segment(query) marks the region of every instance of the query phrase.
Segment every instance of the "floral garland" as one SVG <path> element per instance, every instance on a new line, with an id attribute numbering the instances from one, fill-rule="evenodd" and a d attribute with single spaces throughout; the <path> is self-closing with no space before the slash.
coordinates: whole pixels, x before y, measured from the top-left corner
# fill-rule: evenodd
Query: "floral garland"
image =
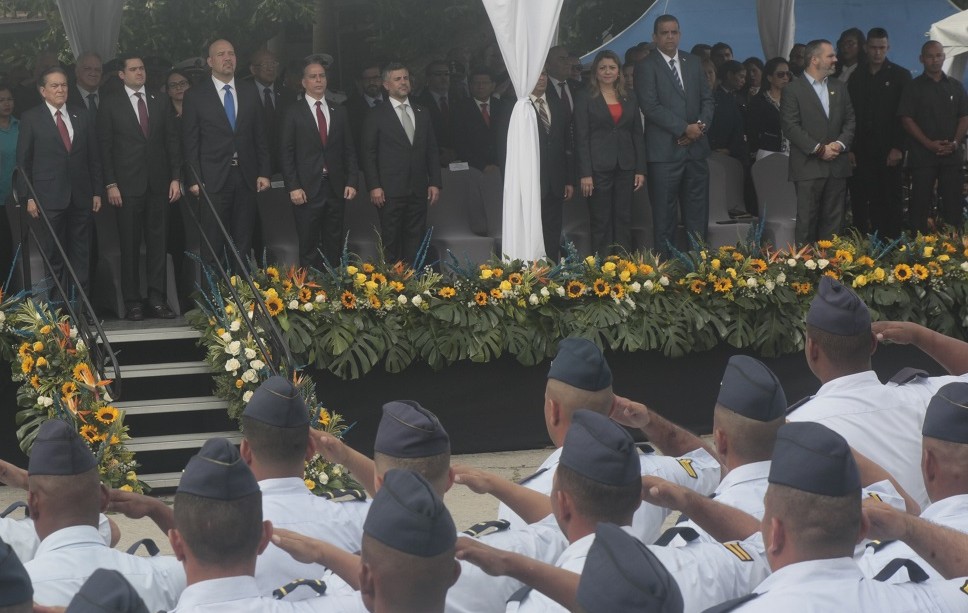
<path id="1" fill-rule="evenodd" d="M 89 351 L 66 315 L 51 312 L 47 306 L 18 295 L 17 300 L 0 304 L 0 323 L 8 341 L 7 347 L 17 347 L 10 357 L 14 365 L 13 380 L 23 382 L 17 393 L 17 405 L 23 408 L 16 413 L 17 435 L 21 449 L 28 454 L 41 424 L 50 419 L 59 418 L 73 425 L 97 457 L 101 481 L 113 487 L 127 491 L 144 492 L 147 487 L 138 477 L 134 454 L 124 446 L 129 437 L 124 421 L 124 412 L 110 404 L 112 400 L 106 388 L 112 381 L 99 379 L 93 368 Z"/>

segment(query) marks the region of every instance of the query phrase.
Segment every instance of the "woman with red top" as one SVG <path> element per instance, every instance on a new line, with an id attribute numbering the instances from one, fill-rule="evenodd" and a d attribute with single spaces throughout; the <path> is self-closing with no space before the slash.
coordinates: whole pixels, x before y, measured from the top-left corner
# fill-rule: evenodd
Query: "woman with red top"
<path id="1" fill-rule="evenodd" d="M 614 52 L 602 51 L 595 57 L 592 67 L 588 91 L 576 97 L 574 113 L 576 155 L 582 193 L 589 201 L 591 235 L 593 251 L 602 256 L 631 249 L 631 213 L 633 192 L 644 187 L 646 161 L 641 117 L 636 99 L 632 91 L 627 89 L 620 68 L 620 60 Z"/>

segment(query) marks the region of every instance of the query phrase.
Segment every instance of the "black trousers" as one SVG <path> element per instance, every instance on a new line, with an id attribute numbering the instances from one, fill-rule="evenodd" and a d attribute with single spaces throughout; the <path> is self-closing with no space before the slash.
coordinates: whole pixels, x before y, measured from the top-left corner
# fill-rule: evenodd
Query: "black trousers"
<path id="1" fill-rule="evenodd" d="M 797 198 L 797 213 L 795 234 L 797 244 L 802 245 L 829 238 L 842 232 L 844 223 L 846 203 L 846 178 L 826 178 L 796 181 L 795 186 Z"/>
<path id="2" fill-rule="evenodd" d="M 669 245 L 675 245 L 676 229 L 678 222 L 677 202 L 681 208 L 683 223 L 688 236 L 705 240 L 709 216 L 709 168 L 707 160 L 684 159 L 674 162 L 653 162 L 648 164 L 648 186 L 653 215 L 654 244 L 659 253 L 667 257 L 671 254 Z"/>
<path id="3" fill-rule="evenodd" d="M 81 288 L 86 293 L 90 293 L 90 257 L 93 220 L 92 200 L 88 198 L 77 199 L 73 198 L 68 208 L 53 210 L 45 209 L 53 231 L 60 242 L 75 273 Z M 30 219 L 42 243 L 41 247 L 51 263 L 52 269 L 51 274 L 59 280 L 68 293 L 64 300 L 72 298 L 74 290 L 68 276 L 64 262 L 57 250 L 52 238 L 43 227 L 43 221 Z M 57 299 L 57 295 L 51 295 L 50 299 Z M 33 283 L 37 283 L 39 279 L 33 279 Z"/>
<path id="4" fill-rule="evenodd" d="M 616 169 L 606 172 L 593 171 L 594 190 L 589 201 L 590 229 L 593 252 L 602 256 L 627 251 L 631 248 L 631 215 L 634 185 L 634 171 Z"/>
<path id="5" fill-rule="evenodd" d="M 847 180 L 853 217 L 853 226 L 863 233 L 876 231 L 880 237 L 896 238 L 902 232 L 902 169 L 900 164 L 890 168 L 886 163 L 888 152 L 855 150 L 857 164 L 852 177 Z"/>
<path id="6" fill-rule="evenodd" d="M 328 182 L 324 181 L 319 198 L 300 205 L 293 205 L 293 209 L 298 237 L 300 266 L 305 267 L 311 266 L 322 270 L 321 252 L 331 266 L 338 266 L 342 255 L 343 239 L 343 224 L 345 204 L 343 198 L 336 198 L 329 194 Z"/>
<path id="7" fill-rule="evenodd" d="M 964 200 L 963 193 L 964 175 L 961 164 L 952 164 L 912 168 L 912 191 L 909 212 L 911 225 L 915 231 L 928 232 L 928 219 L 936 182 L 937 184 L 937 193 L 941 201 L 940 211 L 942 220 L 946 223 L 959 228 L 963 225 L 963 212 Z"/>
<path id="8" fill-rule="evenodd" d="M 238 252 L 246 264 L 251 254 L 253 236 L 257 215 L 255 186 L 247 186 L 239 168 L 233 166 L 225 183 L 220 191 L 209 194 L 218 215 L 232 239 Z M 201 216 L 200 220 L 204 231 L 219 258 L 221 258 L 226 247 L 225 243 L 216 221 L 205 202 L 200 202 Z M 204 261 L 211 262 L 211 255 L 203 245 L 201 250 Z M 234 258 L 229 258 L 230 266 L 235 269 Z"/>
<path id="9" fill-rule="evenodd" d="M 426 232 L 427 202 L 426 194 L 420 195 L 411 194 L 403 197 L 387 197 L 383 206 L 377 210 L 381 226 L 381 237 L 387 262 L 392 263 L 399 261 L 413 263 L 417 252 Z"/>
<path id="10" fill-rule="evenodd" d="M 147 194 L 136 196 L 122 194 L 123 204 L 118 210 L 118 224 L 121 259 L 121 288 L 125 303 L 128 307 L 141 303 L 145 297 L 151 306 L 159 306 L 166 303 L 166 287 L 167 257 L 166 240 L 168 229 L 169 206 L 167 194 Z M 147 296 L 141 296 L 140 257 L 142 238 L 145 245 L 146 256 L 145 263 Z"/>
<path id="11" fill-rule="evenodd" d="M 557 195 L 547 195 L 541 199 L 541 215 L 543 240 L 547 259 L 557 262 L 561 256 L 561 238 L 563 223 L 563 210 L 564 202 L 562 193 Z"/>

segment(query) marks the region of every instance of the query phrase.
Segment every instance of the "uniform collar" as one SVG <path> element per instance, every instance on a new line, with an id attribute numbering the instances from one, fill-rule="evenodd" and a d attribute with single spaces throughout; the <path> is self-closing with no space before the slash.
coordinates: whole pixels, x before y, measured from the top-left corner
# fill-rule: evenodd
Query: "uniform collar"
<path id="1" fill-rule="evenodd" d="M 87 546 L 96 546 L 107 547 L 96 526 L 73 526 L 55 531 L 46 537 L 40 544 L 35 555 L 35 559 L 48 552 L 80 545 Z"/>
<path id="2" fill-rule="evenodd" d="M 923 519 L 928 519 L 946 526 L 945 518 L 962 518 L 968 516 L 968 494 L 963 494 L 949 497 L 932 503 L 925 508 L 920 517 Z"/>
<path id="3" fill-rule="evenodd" d="M 767 480 L 771 464 L 771 461 L 762 461 L 747 464 L 731 469 L 721 481 L 715 492 L 717 494 L 743 483 L 759 480 Z"/>
<path id="4" fill-rule="evenodd" d="M 264 495 L 297 494 L 301 494 L 312 495 L 302 478 L 295 477 L 289 478 L 280 478 L 259 480 L 258 484 L 260 489 Z"/>
<path id="5" fill-rule="evenodd" d="M 174 610 L 192 610 L 196 607 L 212 604 L 227 604 L 233 601 L 255 599 L 262 597 L 253 576 L 238 576 L 202 581 L 188 586 L 182 593 Z M 232 606 L 226 606 L 223 610 L 231 610 Z"/>
<path id="6" fill-rule="evenodd" d="M 833 393 L 840 390 L 875 385 L 879 387 L 882 385 L 876 374 L 872 369 L 867 371 L 839 377 L 828 382 L 820 387 L 814 397 L 819 397 L 826 394 Z"/>
<path id="7" fill-rule="evenodd" d="M 771 588 L 789 585 L 797 585 L 819 583 L 830 581 L 841 581 L 854 579 L 860 581 L 864 579 L 863 573 L 852 558 L 843 558 L 813 560 L 788 565 L 775 571 L 753 590 L 758 594 L 768 593 Z"/>

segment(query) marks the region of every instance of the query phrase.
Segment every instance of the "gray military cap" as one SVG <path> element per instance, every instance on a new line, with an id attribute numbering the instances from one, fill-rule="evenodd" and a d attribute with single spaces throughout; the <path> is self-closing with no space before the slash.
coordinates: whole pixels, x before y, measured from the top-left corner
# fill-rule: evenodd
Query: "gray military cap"
<path id="1" fill-rule="evenodd" d="M 782 425 L 778 431 L 768 481 L 772 483 L 815 494 L 835 497 L 856 496 L 861 488 L 859 472 L 851 449 L 843 437 L 825 426 L 814 422 L 794 422 Z"/>
<path id="2" fill-rule="evenodd" d="M 940 388 L 930 401 L 927 407 L 922 430 L 923 436 L 961 444 L 968 444 L 968 382 L 955 382 L 947 384 Z"/>
<path id="3" fill-rule="evenodd" d="M 774 373 L 761 362 L 749 356 L 739 355 L 730 358 L 722 380 L 717 403 L 742 416 L 762 422 L 772 421 L 783 416 L 788 406 L 782 386 Z"/>
<path id="4" fill-rule="evenodd" d="M 578 410 L 572 417 L 572 422 L 566 434 L 560 458 L 560 464 L 588 478 L 603 484 L 619 486 L 627 485 L 641 480 L 641 470 L 637 452 L 633 439 L 624 428 L 605 416 L 588 410 Z"/>
<path id="5" fill-rule="evenodd" d="M 90 448 L 81 438 L 72 426 L 60 419 L 54 418 L 43 423 L 39 429 L 31 451 L 28 467 L 28 474 L 33 475 L 60 476 L 70 476 L 85 473 L 95 468 L 97 464 L 95 457 Z"/>
<path id="6" fill-rule="evenodd" d="M 374 451 L 396 458 L 413 458 L 433 456 L 448 452 L 450 448 L 450 438 L 437 417 L 430 411 L 424 408 L 416 401 L 402 400 L 388 403 L 383 406 L 383 415 L 379 424 L 374 447 Z"/>
<path id="7" fill-rule="evenodd" d="M 589 391 L 598 391 L 608 388 L 612 383 L 612 374 L 608 364 L 601 350 L 592 342 L 586 339 L 578 338 L 566 338 L 559 342 L 557 354 L 551 364 L 548 375 L 548 379 L 555 379 L 577 388 Z"/>
<path id="8" fill-rule="evenodd" d="M 225 438 L 212 438 L 207 441 L 198 453 L 189 460 L 183 473 L 176 493 L 183 493 L 211 499 L 227 501 L 236 500 L 260 491 L 257 481 L 249 468 L 241 458 L 235 446 Z"/>
<path id="9" fill-rule="evenodd" d="M 824 275 L 820 280 L 817 293 L 812 301 L 805 321 L 810 325 L 835 335 L 844 336 L 851 336 L 871 331 L 871 320 L 869 311 L 865 303 L 851 290 L 832 278 Z"/>
<path id="10" fill-rule="evenodd" d="M 4 607 L 21 605 L 32 601 L 33 593 L 31 579 L 17 555 L 9 545 L 0 539 L 0 607 Z"/>
<path id="11" fill-rule="evenodd" d="M 375 496 L 363 526 L 364 533 L 391 548 L 410 555 L 421 557 L 434 557 L 455 547 L 457 530 L 451 516 L 441 499 L 426 480 L 415 472 L 401 469 L 392 469 L 385 474 L 382 486 Z"/>
<path id="12" fill-rule="evenodd" d="M 309 425 L 309 414 L 308 409 L 302 396 L 294 384 L 286 378 L 281 376 L 272 376 L 262 383 L 252 396 L 244 409 L 243 416 L 262 422 L 268 425 L 283 428 L 292 428 Z"/>
<path id="13" fill-rule="evenodd" d="M 137 592 L 119 571 L 102 568 L 98 568 L 88 579 L 67 606 L 66 613 L 148 613 L 147 607 Z"/>

